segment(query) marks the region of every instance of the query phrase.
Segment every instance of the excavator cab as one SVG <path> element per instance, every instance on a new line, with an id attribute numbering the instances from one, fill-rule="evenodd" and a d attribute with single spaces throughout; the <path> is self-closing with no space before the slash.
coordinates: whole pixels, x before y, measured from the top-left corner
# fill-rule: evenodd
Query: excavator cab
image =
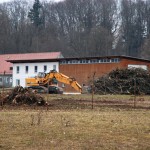
<path id="1" fill-rule="evenodd" d="M 45 78 L 46 74 L 47 73 L 41 72 L 39 72 L 37 76 L 39 78 Z"/>

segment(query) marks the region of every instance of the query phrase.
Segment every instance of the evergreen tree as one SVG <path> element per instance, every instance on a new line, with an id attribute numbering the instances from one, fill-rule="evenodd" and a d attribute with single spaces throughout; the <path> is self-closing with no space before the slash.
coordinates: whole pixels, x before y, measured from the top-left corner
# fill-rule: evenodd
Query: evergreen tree
<path id="1" fill-rule="evenodd" d="M 33 3 L 33 8 L 31 9 L 30 10 L 28 14 L 28 16 L 33 24 L 37 27 L 38 27 L 42 24 L 44 23 L 43 17 L 42 14 L 42 6 L 39 0 L 35 0 L 34 5 Z"/>

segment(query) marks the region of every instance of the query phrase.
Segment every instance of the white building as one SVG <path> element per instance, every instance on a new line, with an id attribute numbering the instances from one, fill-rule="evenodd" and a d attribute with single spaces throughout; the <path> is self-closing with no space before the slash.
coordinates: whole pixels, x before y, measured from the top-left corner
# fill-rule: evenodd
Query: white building
<path id="1" fill-rule="evenodd" d="M 31 77 L 35 77 L 38 73 L 39 72 L 48 72 L 51 70 L 55 70 L 59 72 L 59 63 L 57 60 L 58 58 L 62 58 L 62 56 L 60 52 L 46 52 L 42 53 L 32 53 L 20 54 L 16 54 L 12 56 L 10 54 L 10 58 L 6 61 L 13 63 L 13 87 L 18 86 L 16 85 L 20 85 L 24 87 L 25 87 L 25 78 Z"/>

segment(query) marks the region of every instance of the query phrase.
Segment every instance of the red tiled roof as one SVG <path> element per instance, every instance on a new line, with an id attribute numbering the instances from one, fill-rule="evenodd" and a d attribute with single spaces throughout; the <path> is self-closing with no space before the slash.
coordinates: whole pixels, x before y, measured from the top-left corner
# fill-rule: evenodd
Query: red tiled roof
<path id="1" fill-rule="evenodd" d="M 32 53 L 18 54 L 10 54 L 10 55 L 7 60 L 34 60 L 49 59 L 54 59 L 62 57 L 61 56 L 61 52 L 46 52 L 42 53 Z"/>
<path id="2" fill-rule="evenodd" d="M 12 67 L 12 63 L 4 61 L 10 56 L 8 55 L 0 55 L 0 74 L 4 74 L 4 70 L 6 73 L 7 74 L 12 74 L 12 70 L 10 70 L 10 67 Z"/>
<path id="3" fill-rule="evenodd" d="M 41 60 L 48 59 L 56 59 L 62 57 L 61 52 L 46 52 L 42 53 L 33 53 L 17 54 L 8 54 L 0 55 L 0 74 L 3 74 L 5 70 L 6 74 L 12 74 L 12 70 L 11 72 L 10 67 L 12 67 L 12 63 L 6 61 L 11 60 L 39 60 L 43 59 Z"/>

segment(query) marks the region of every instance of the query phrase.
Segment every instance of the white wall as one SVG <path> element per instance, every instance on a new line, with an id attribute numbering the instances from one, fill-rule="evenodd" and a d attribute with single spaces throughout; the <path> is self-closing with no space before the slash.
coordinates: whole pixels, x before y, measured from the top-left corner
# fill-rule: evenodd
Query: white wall
<path id="1" fill-rule="evenodd" d="M 146 70 L 148 69 L 148 66 L 146 65 L 141 65 L 129 64 L 128 66 L 129 70 L 131 68 L 140 68 Z"/>
<path id="2" fill-rule="evenodd" d="M 36 76 L 38 72 L 44 72 L 44 67 L 46 64 L 47 68 L 47 72 L 49 72 L 49 71 L 54 69 L 53 66 L 54 65 L 56 65 L 56 71 L 60 72 L 59 71 L 59 63 L 57 62 L 39 62 L 35 63 L 14 63 L 13 66 L 13 87 L 17 86 L 16 85 L 16 80 L 20 80 L 20 85 L 24 87 L 25 87 L 25 78 L 31 77 L 35 77 Z M 36 74 L 34 71 L 34 67 L 37 66 L 38 66 L 38 70 Z M 26 66 L 28 66 L 28 73 L 26 73 L 26 69 L 25 71 Z M 19 66 L 19 73 L 17 73 L 17 66 Z"/>

